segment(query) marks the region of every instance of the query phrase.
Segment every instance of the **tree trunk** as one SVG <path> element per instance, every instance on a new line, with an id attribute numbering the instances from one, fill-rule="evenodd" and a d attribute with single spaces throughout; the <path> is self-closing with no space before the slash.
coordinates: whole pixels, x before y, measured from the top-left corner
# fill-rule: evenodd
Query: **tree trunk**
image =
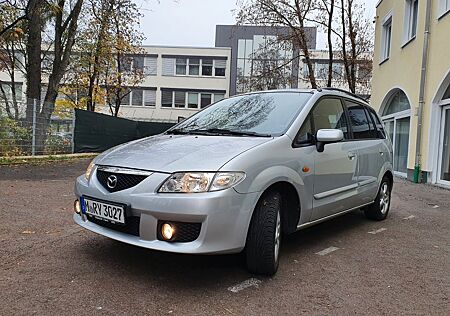
<path id="1" fill-rule="evenodd" d="M 328 11 L 329 17 L 328 15 L 328 20 L 327 37 L 328 41 L 329 59 L 328 76 L 327 87 L 331 87 L 332 85 L 333 71 L 333 54 L 332 33 L 332 27 L 334 8 L 334 0 L 330 0 L 330 10 Z M 326 2 L 324 5 L 326 6 Z"/>

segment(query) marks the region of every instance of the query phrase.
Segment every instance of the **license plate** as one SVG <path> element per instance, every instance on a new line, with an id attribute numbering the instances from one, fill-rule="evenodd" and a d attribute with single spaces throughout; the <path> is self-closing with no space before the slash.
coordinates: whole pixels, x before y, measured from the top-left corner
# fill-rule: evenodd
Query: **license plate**
<path id="1" fill-rule="evenodd" d="M 83 197 L 82 209 L 83 213 L 90 215 L 103 220 L 115 223 L 125 224 L 125 209 L 124 205 L 114 204 L 106 202 L 95 200 L 90 199 L 85 197 Z"/>

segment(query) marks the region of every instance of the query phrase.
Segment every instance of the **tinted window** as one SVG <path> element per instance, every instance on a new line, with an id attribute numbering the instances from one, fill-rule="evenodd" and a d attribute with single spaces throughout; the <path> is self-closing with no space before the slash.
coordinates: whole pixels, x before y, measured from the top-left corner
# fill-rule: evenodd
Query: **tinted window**
<path id="1" fill-rule="evenodd" d="M 332 98 L 324 98 L 318 102 L 305 120 L 298 134 L 296 142 L 298 144 L 302 144 L 311 142 L 311 135 L 314 135 L 320 129 L 341 129 L 344 134 L 344 138 L 348 140 L 348 131 L 346 117 L 340 99 Z"/>
<path id="2" fill-rule="evenodd" d="M 277 136 L 282 135 L 288 128 L 310 98 L 312 94 L 308 93 L 292 92 L 278 92 L 274 93 L 261 93 L 245 95 L 222 100 L 206 108 L 197 114 L 177 125 L 175 128 L 187 132 L 194 130 L 219 129 L 227 129 L 233 131 L 252 132 Z"/>
<path id="3" fill-rule="evenodd" d="M 348 109 L 351 124 L 353 133 L 353 139 L 364 139 L 375 138 L 375 131 L 370 129 L 369 122 L 364 106 L 350 101 L 346 101 L 346 105 Z"/>
<path id="4" fill-rule="evenodd" d="M 375 111 L 371 108 L 368 108 L 368 110 L 372 118 L 375 123 L 377 131 L 377 134 L 378 138 L 385 139 L 386 137 L 386 136 L 383 125 Z"/>

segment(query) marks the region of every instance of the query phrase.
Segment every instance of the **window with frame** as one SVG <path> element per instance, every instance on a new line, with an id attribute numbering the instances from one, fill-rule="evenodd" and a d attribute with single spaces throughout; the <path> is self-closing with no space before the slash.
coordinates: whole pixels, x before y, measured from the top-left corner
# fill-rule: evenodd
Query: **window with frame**
<path id="1" fill-rule="evenodd" d="M 144 92 L 144 106 L 156 106 L 156 89 L 146 89 L 142 92 Z"/>
<path id="2" fill-rule="evenodd" d="M 316 75 L 317 79 L 324 80 L 326 80 L 328 77 L 328 62 L 317 62 L 316 65 Z"/>
<path id="3" fill-rule="evenodd" d="M 367 109 L 370 115 L 371 116 L 376 128 L 378 138 L 383 139 L 387 138 L 386 137 L 386 134 L 383 125 L 375 111 L 372 108 L 368 107 Z"/>
<path id="4" fill-rule="evenodd" d="M 142 106 L 143 104 L 143 89 L 133 89 L 131 92 L 131 105 L 134 106 Z"/>
<path id="5" fill-rule="evenodd" d="M 418 1 L 420 0 L 404 0 L 406 1 L 405 6 L 405 10 L 404 33 L 404 42 L 406 43 L 415 37 L 417 32 L 418 10 Z"/>
<path id="6" fill-rule="evenodd" d="M 161 93 L 161 106 L 164 107 L 172 107 L 173 105 L 173 91 L 169 90 L 162 90 Z"/>
<path id="7" fill-rule="evenodd" d="M 185 58 L 176 58 L 176 75 L 186 75 L 187 61 L 187 59 Z"/>
<path id="8" fill-rule="evenodd" d="M 213 66 L 213 60 L 211 59 L 202 59 L 202 75 L 205 76 L 212 76 Z"/>
<path id="9" fill-rule="evenodd" d="M 189 61 L 189 75 L 199 75 L 200 71 L 200 59 L 198 58 L 189 58 L 188 63 Z"/>
<path id="10" fill-rule="evenodd" d="M 345 112 L 340 99 L 336 98 L 323 98 L 316 104 L 305 120 L 298 134 L 296 141 L 297 144 L 304 144 L 311 143 L 313 135 L 320 129 L 339 129 L 343 131 L 344 139 L 349 139 L 348 130 L 348 126 Z"/>
<path id="11" fill-rule="evenodd" d="M 356 103 L 352 101 L 346 100 L 345 102 L 348 112 L 352 129 L 353 135 L 353 139 L 366 139 L 379 138 L 375 129 L 367 111 L 363 105 Z"/>
<path id="12" fill-rule="evenodd" d="M 384 20 L 382 26 L 382 30 L 381 51 L 381 62 L 382 62 L 388 59 L 390 55 L 392 36 L 392 14 L 389 14 Z"/>
<path id="13" fill-rule="evenodd" d="M 150 56 L 146 56 L 144 59 L 144 74 L 147 75 L 157 75 L 157 57 Z"/>
<path id="14" fill-rule="evenodd" d="M 176 91 L 174 92 L 175 96 L 175 101 L 174 106 L 177 108 L 184 108 L 186 105 L 186 92 L 184 91 Z"/>
<path id="15" fill-rule="evenodd" d="M 225 76 L 226 64 L 226 60 L 219 59 L 221 60 L 215 60 L 214 63 L 214 75 L 217 76 Z"/>
<path id="16" fill-rule="evenodd" d="M 197 109 L 199 104 L 199 99 L 198 101 L 199 95 L 197 92 L 189 92 L 188 95 L 188 108 L 192 108 Z"/>
<path id="17" fill-rule="evenodd" d="M 211 97 L 212 97 L 211 93 L 201 93 L 201 108 L 203 108 L 211 104 Z"/>

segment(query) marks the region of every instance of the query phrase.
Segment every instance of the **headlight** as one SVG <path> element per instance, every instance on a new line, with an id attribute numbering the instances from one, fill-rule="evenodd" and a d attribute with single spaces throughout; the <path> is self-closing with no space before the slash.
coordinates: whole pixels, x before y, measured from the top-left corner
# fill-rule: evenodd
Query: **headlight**
<path id="1" fill-rule="evenodd" d="M 229 188 L 237 184 L 245 178 L 245 174 L 242 172 L 228 172 L 210 173 L 188 172 L 181 173 L 174 173 L 165 181 L 158 191 L 162 193 L 198 193 L 212 191 L 217 191 Z"/>
<path id="2" fill-rule="evenodd" d="M 85 176 L 87 180 L 89 180 L 93 169 L 95 165 L 93 162 L 94 161 L 91 161 L 85 173 Z"/>

